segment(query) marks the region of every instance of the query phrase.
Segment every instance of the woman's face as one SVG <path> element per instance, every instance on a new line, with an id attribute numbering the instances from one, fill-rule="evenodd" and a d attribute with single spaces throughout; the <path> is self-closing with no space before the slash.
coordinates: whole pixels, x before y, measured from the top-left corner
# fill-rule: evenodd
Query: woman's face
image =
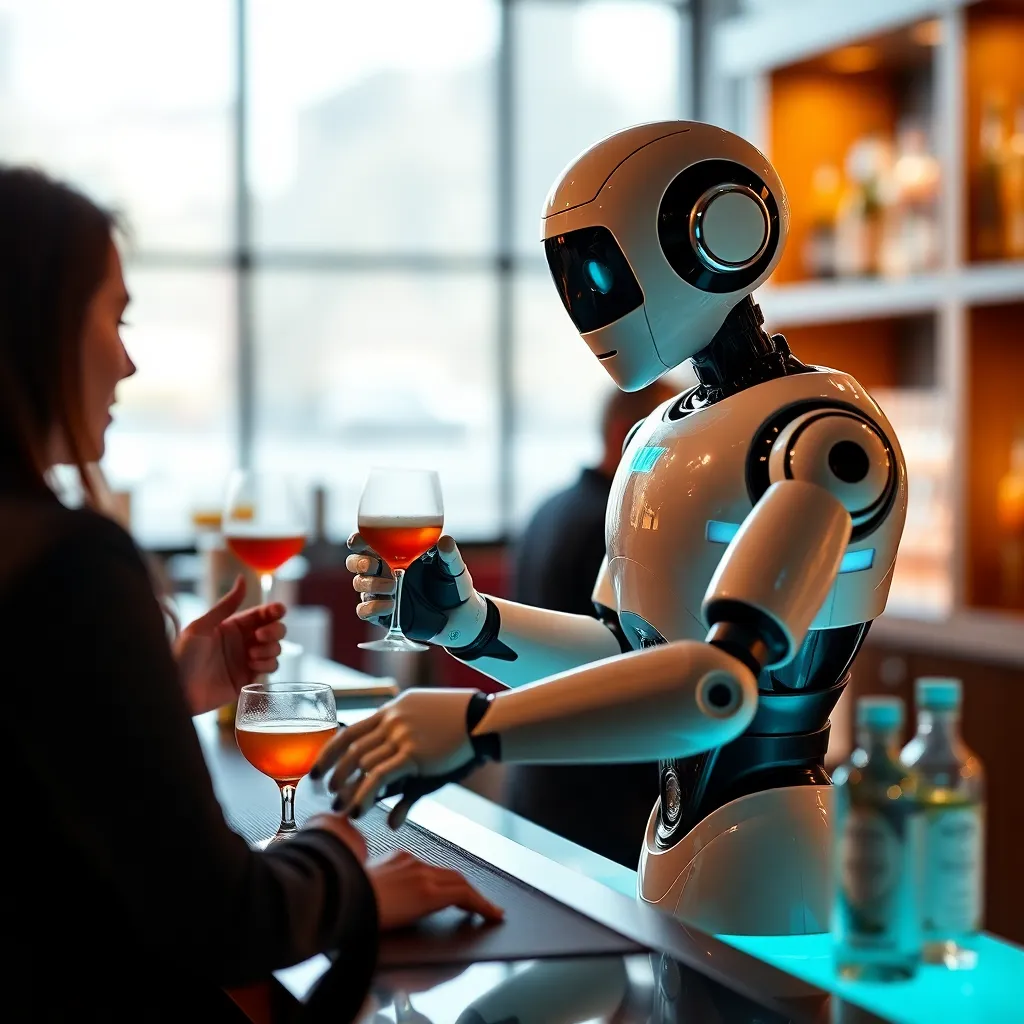
<path id="1" fill-rule="evenodd" d="M 123 317 L 129 298 L 124 281 L 120 258 L 115 244 L 111 240 L 106 274 L 87 308 L 81 344 L 82 407 L 84 436 L 78 440 L 86 461 L 98 461 L 104 453 L 106 429 L 113 420 L 110 411 L 115 401 L 115 389 L 119 382 L 135 373 L 136 368 L 127 353 L 120 336 Z"/>

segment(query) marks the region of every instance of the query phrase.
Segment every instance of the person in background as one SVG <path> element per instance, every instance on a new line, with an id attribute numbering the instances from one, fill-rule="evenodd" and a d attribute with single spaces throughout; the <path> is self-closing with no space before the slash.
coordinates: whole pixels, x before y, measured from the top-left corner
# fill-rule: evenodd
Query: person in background
<path id="1" fill-rule="evenodd" d="M 598 466 L 584 469 L 575 483 L 550 497 L 538 508 L 519 540 L 515 561 L 513 599 L 523 603 L 570 613 L 596 615 L 591 595 L 605 554 L 605 513 L 613 476 L 620 460 L 625 440 L 632 427 L 677 392 L 667 382 L 659 381 L 633 394 L 616 390 L 606 400 L 601 417 L 602 455 Z M 506 778 L 504 799 L 510 809 L 540 825 L 625 866 L 635 869 L 639 859 L 639 843 L 658 792 L 658 764 L 640 764 L 561 766 L 510 765 Z"/>
<path id="2" fill-rule="evenodd" d="M 128 301 L 111 217 L 79 193 L 32 170 L 0 167 L 0 617 L 7 637 L 1 734 L 15 792 L 8 815 L 6 923 L 10 937 L 3 973 L 21 1020 L 231 1020 L 240 1012 L 223 990 L 270 979 L 272 971 L 330 951 L 348 970 L 348 987 L 336 1008 L 339 1021 L 354 1017 L 370 986 L 380 930 L 405 926 L 436 910 L 454 905 L 496 921 L 501 913 L 455 872 L 429 866 L 405 852 L 371 861 L 361 835 L 341 814 L 315 813 L 293 839 L 256 851 L 228 826 L 218 803 L 191 717 L 233 698 L 240 685 L 277 666 L 283 607 L 271 605 L 239 613 L 240 586 L 171 644 L 142 557 L 121 525 L 92 508 L 69 509 L 46 483 L 54 465 L 77 466 L 85 492 L 90 490 L 89 464 L 100 460 L 118 383 L 136 371 L 121 342 L 120 327 Z"/>

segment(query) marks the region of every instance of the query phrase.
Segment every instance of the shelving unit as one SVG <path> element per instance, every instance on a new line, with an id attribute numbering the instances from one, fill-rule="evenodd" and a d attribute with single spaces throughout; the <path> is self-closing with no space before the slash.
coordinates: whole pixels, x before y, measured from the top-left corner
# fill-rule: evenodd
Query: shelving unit
<path id="1" fill-rule="evenodd" d="M 761 146 L 780 172 L 791 202 L 791 231 L 787 252 L 770 285 L 757 294 L 769 328 L 785 333 L 800 359 L 848 370 L 872 392 L 894 424 L 911 472 L 911 505 L 889 606 L 871 633 L 876 641 L 1024 666 L 1024 598 L 1004 585 L 995 503 L 999 478 L 1009 469 L 1010 449 L 1018 419 L 1024 424 L 1024 261 L 978 243 L 981 222 L 975 181 L 983 105 L 996 93 L 1012 104 L 1024 95 L 1024 3 L 1002 0 L 872 0 L 830 5 L 827 19 L 816 0 L 745 1 L 740 13 L 713 27 L 708 119 L 733 129 Z M 890 137 L 910 120 L 922 124 L 940 168 L 933 254 L 918 272 L 900 272 L 882 261 L 871 276 L 810 278 L 815 213 L 820 214 L 821 167 L 842 169 L 852 143 L 873 132 Z"/>

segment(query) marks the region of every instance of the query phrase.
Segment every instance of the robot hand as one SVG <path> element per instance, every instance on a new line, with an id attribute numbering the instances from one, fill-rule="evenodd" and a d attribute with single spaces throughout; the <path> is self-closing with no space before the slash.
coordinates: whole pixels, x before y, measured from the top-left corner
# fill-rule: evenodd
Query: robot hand
<path id="1" fill-rule="evenodd" d="M 487 609 L 483 597 L 474 589 L 471 576 L 452 537 L 445 535 L 439 539 L 437 545 L 409 566 L 404 580 L 400 616 L 400 627 L 409 639 L 431 642 L 457 648 L 471 643 L 478 636 L 486 618 Z M 346 568 L 355 574 L 352 587 L 361 595 L 356 614 L 363 620 L 385 627 L 389 626 L 394 604 L 395 581 L 391 572 L 357 532 L 348 539 L 348 546 L 354 552 L 346 558 Z"/>
<path id="2" fill-rule="evenodd" d="M 375 714 L 343 730 L 323 748 L 309 775 L 315 780 L 330 772 L 327 788 L 337 795 L 333 808 L 358 817 L 380 796 L 402 795 L 403 799 L 392 809 L 387 822 L 395 830 L 402 824 L 416 800 L 449 782 L 460 780 L 480 765 L 486 758 L 469 733 L 489 706 L 484 694 L 464 689 L 411 689 L 381 707 Z"/>

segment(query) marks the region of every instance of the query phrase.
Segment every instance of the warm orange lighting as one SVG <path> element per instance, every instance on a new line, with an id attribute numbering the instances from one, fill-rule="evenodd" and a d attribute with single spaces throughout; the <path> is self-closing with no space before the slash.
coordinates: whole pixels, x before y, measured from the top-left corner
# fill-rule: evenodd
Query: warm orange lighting
<path id="1" fill-rule="evenodd" d="M 878 48 L 871 45 L 864 44 L 844 47 L 828 55 L 827 60 L 828 65 L 832 70 L 848 74 L 859 73 L 871 70 L 879 65 L 881 58 Z"/>
<path id="2" fill-rule="evenodd" d="M 917 45 L 930 47 L 937 46 L 942 42 L 943 32 L 942 21 L 937 18 L 914 25 L 910 30 L 910 38 Z"/>

